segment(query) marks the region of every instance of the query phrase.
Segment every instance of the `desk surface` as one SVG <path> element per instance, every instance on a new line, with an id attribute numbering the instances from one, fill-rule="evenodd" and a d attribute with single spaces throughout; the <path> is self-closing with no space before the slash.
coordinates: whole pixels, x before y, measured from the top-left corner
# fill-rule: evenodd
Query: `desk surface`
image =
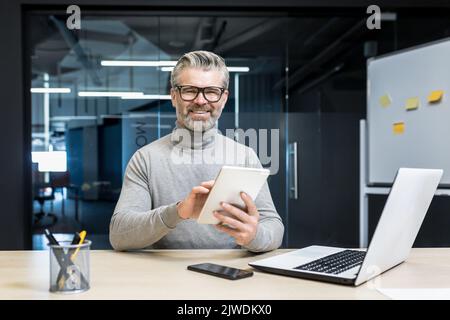
<path id="1" fill-rule="evenodd" d="M 232 281 L 193 272 L 186 269 L 187 265 L 205 262 L 211 262 L 239 268 L 249 268 L 248 262 L 284 252 L 290 250 L 280 250 L 256 256 L 244 250 L 160 250 L 136 252 L 91 251 L 91 289 L 84 293 L 67 295 L 48 292 L 49 278 L 49 251 L 0 251 L 0 299 L 219 299 L 247 299 L 251 300 L 268 299 L 386 299 L 373 287 L 390 288 L 450 288 L 450 248 L 434 248 L 432 249 L 414 249 L 406 262 L 377 278 L 376 282 L 364 284 L 356 288 L 270 274 L 256 271 L 253 277 Z"/>

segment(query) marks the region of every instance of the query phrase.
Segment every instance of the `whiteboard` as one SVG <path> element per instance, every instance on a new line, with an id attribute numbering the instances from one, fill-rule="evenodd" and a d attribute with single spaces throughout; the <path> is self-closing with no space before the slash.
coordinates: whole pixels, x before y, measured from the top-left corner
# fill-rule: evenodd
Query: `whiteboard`
<path id="1" fill-rule="evenodd" d="M 445 169 L 440 186 L 450 186 L 450 37 L 443 40 L 367 60 L 367 105 L 368 185 L 387 184 L 392 184 L 398 167 L 434 168 Z M 433 103 L 428 102 L 429 95 L 436 90 L 444 90 L 440 101 Z M 414 110 L 406 110 L 407 99 L 418 97 L 419 104 L 418 108 Z"/>

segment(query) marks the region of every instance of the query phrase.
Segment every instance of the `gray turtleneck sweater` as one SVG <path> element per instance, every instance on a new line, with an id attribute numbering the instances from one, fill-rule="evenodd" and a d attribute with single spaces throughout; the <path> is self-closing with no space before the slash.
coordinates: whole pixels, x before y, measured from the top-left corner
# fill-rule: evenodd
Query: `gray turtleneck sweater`
<path id="1" fill-rule="evenodd" d="M 254 150 L 222 135 L 214 128 L 200 134 L 177 127 L 172 133 L 139 149 L 132 157 L 127 166 L 120 196 L 110 223 L 110 242 L 115 250 L 125 250 L 149 248 L 158 249 L 213 249 L 240 248 L 232 237 L 215 229 L 212 225 L 202 225 L 191 219 L 185 220 L 179 217 L 176 206 L 178 202 L 186 197 L 194 186 L 200 185 L 201 182 L 215 179 L 223 165 L 230 165 L 252 167 L 262 167 Z M 278 248 L 281 244 L 284 231 L 284 226 L 274 206 L 267 183 L 266 183 L 255 200 L 260 216 L 255 239 L 246 246 L 249 251 L 262 252 Z"/>

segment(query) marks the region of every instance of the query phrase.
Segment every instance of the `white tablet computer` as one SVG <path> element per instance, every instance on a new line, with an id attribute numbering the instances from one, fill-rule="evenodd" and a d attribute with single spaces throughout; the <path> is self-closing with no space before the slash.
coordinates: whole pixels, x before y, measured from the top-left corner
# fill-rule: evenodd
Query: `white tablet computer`
<path id="1" fill-rule="evenodd" d="M 254 201 L 270 173 L 270 170 L 266 169 L 239 167 L 227 166 L 223 166 L 216 179 L 198 218 L 197 222 L 201 224 L 216 224 L 221 222 L 213 216 L 213 211 L 217 210 L 219 211 L 224 209 L 220 205 L 221 201 L 236 205 L 240 207 L 246 207 L 240 195 L 241 192 L 246 192 Z"/>

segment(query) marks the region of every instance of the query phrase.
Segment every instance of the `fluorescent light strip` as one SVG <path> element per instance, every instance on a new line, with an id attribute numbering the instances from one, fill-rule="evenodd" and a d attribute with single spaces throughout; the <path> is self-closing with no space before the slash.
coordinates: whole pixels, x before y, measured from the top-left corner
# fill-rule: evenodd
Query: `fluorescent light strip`
<path id="1" fill-rule="evenodd" d="M 144 92 L 125 92 L 105 91 L 80 91 L 79 93 L 78 91 L 78 96 L 83 97 L 127 97 L 142 96 Z"/>
<path id="2" fill-rule="evenodd" d="M 153 113 L 141 113 L 137 114 L 133 113 L 132 114 L 116 115 L 108 115 L 104 114 L 99 116 L 102 118 L 125 119 L 129 119 L 129 118 L 133 119 L 138 118 L 159 118 L 172 119 L 176 119 L 176 115 L 175 114 Z"/>
<path id="3" fill-rule="evenodd" d="M 249 72 L 250 70 L 250 68 L 248 67 L 227 67 L 229 72 Z"/>
<path id="4" fill-rule="evenodd" d="M 72 89 L 68 88 L 48 88 L 42 87 L 44 88 L 32 88 L 29 90 L 33 93 L 70 93 Z"/>
<path id="5" fill-rule="evenodd" d="M 250 68 L 248 67 L 227 67 L 228 71 L 231 72 L 249 72 L 250 70 Z M 166 72 L 172 72 L 174 68 L 175 67 L 161 67 L 161 71 Z"/>
<path id="6" fill-rule="evenodd" d="M 66 151 L 42 151 L 40 152 L 32 152 L 32 162 L 38 163 L 38 172 L 67 172 L 67 155 Z"/>
<path id="7" fill-rule="evenodd" d="M 50 121 L 55 122 L 65 121 L 78 120 L 97 120 L 97 116 L 56 116 L 50 118 Z"/>
<path id="8" fill-rule="evenodd" d="M 102 66 L 115 66 L 130 67 L 134 66 L 147 67 L 152 67 L 171 66 L 175 66 L 177 62 L 178 61 L 146 61 L 124 60 L 102 60 L 101 63 Z"/>
<path id="9" fill-rule="evenodd" d="M 167 71 L 171 72 L 174 66 L 176 65 L 177 61 L 148 61 L 126 60 L 102 60 L 101 63 L 102 66 L 115 66 L 130 67 L 134 66 L 149 67 L 161 67 L 161 71 Z M 249 67 L 228 67 L 229 72 L 248 72 L 250 71 Z"/>
<path id="10" fill-rule="evenodd" d="M 152 100 L 171 100 L 171 96 L 169 95 L 140 95 L 138 96 L 122 96 L 121 98 L 126 100 L 133 99 Z"/>

